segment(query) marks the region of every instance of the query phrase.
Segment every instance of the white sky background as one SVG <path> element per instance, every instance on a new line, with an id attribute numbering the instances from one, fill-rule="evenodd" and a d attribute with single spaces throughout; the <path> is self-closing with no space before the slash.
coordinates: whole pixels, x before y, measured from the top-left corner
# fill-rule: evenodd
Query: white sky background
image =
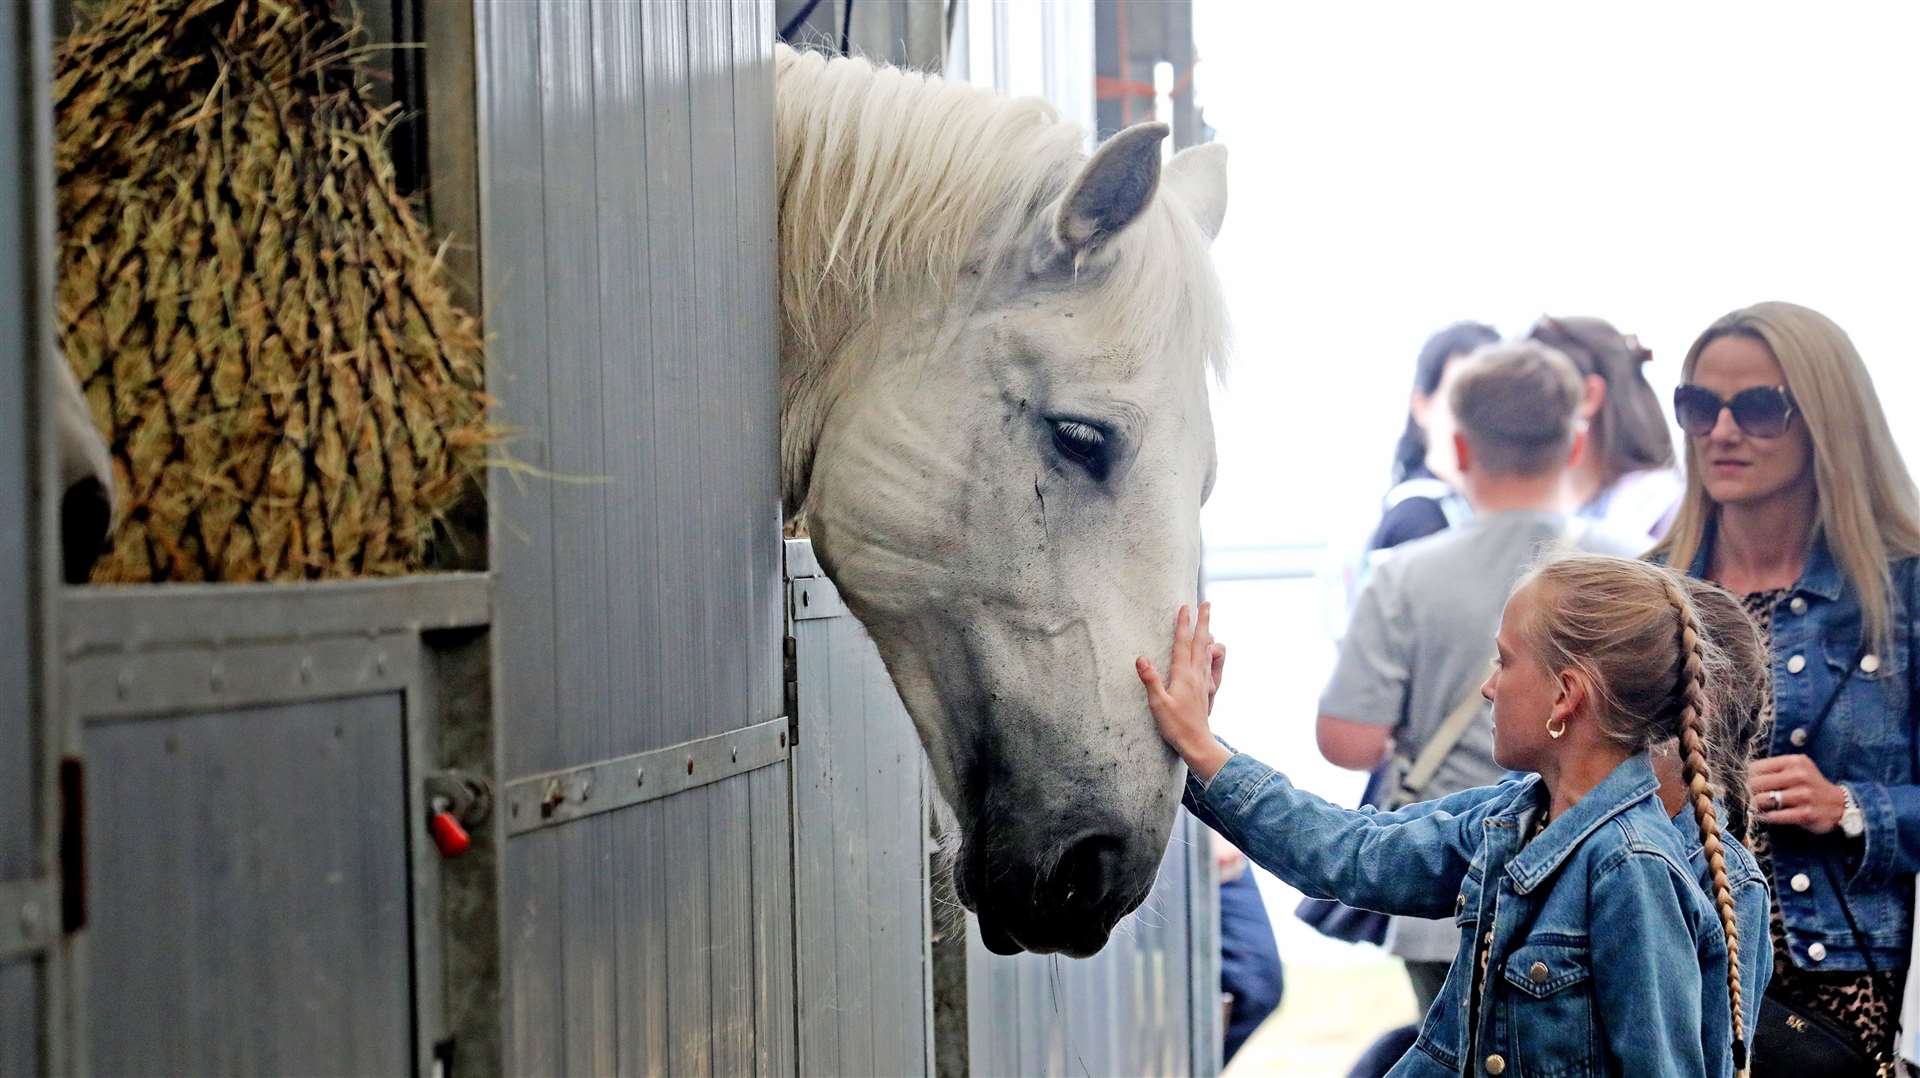
<path id="1" fill-rule="evenodd" d="M 1909 460 L 1920 461 L 1916 324 L 1920 242 L 1920 8 L 1895 5 L 1310 4 L 1195 0 L 1199 98 L 1231 157 L 1231 207 L 1215 251 L 1237 326 L 1233 371 L 1215 402 L 1222 470 L 1205 518 L 1210 545 L 1359 541 L 1374 524 L 1419 345 L 1428 333 L 1458 318 L 1477 318 L 1517 335 L 1541 312 L 1604 316 L 1654 349 L 1649 375 L 1664 402 L 1690 340 L 1718 314 L 1758 299 L 1789 299 L 1821 309 L 1848 330 L 1866 358 Z"/>

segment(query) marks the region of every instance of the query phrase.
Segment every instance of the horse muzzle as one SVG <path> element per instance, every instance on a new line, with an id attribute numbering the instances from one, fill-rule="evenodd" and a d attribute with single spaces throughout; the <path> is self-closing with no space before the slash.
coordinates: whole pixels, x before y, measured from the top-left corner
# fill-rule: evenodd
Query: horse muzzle
<path id="1" fill-rule="evenodd" d="M 1115 925 L 1143 901 L 1155 880 L 1158 858 L 1129 857 L 1129 842 L 1117 828 L 1084 830 L 1041 856 L 1021 856 L 1017 844 L 969 841 L 954 880 L 960 902 L 977 914 L 984 944 L 996 954 L 1009 955 L 1025 951 L 1042 954 L 1063 953 L 1076 958 L 1090 957 L 1104 947 Z M 1140 862 L 1148 867 L 1144 874 L 1129 867 Z"/>

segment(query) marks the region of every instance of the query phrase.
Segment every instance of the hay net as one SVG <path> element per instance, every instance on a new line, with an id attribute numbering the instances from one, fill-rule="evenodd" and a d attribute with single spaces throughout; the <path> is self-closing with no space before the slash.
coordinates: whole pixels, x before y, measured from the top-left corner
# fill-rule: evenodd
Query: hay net
<path id="1" fill-rule="evenodd" d="M 474 489 L 489 437 L 479 324 L 452 299 L 433 240 L 401 193 L 383 141 L 395 112 L 375 104 L 355 35 L 318 0 L 115 0 L 61 43 L 55 85 L 59 246 L 58 317 L 61 346 L 108 441 L 126 506 L 93 581 L 290 580 L 415 572 L 428 566 L 439 522 Z"/>

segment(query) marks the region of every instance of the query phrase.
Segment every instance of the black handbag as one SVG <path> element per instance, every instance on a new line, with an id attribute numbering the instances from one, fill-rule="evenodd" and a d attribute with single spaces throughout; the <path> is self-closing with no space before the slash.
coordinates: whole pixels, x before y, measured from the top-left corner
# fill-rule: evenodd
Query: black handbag
<path id="1" fill-rule="evenodd" d="M 1751 1050 L 1752 1078 L 1801 1078 L 1806 1075 L 1872 1078 L 1880 1073 L 1880 1063 L 1865 1052 L 1853 1034 L 1826 1015 L 1785 1002 L 1770 991 L 1762 998 Z M 1879 981 L 1897 1018 L 1902 1000 L 1893 976 L 1882 974 L 1873 961 L 1866 939 L 1853 915 L 1840 880 L 1829 858 L 1821 857 L 1821 866 L 1869 970 L 1869 975 Z M 1907 585 L 1908 713 L 1912 719 L 1920 682 L 1914 650 L 1915 572 L 1910 566 Z M 1858 657 L 1808 728 L 1818 729 L 1859 666 Z M 1912 773 L 1920 779 L 1920 737 L 1910 738 L 1915 756 Z"/>

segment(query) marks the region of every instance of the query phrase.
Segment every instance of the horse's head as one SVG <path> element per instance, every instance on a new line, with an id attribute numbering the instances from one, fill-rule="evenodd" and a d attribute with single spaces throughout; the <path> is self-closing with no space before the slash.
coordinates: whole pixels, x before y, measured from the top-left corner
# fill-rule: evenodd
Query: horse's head
<path id="1" fill-rule="evenodd" d="M 1199 512 L 1215 472 L 1206 373 L 1224 328 L 1207 248 L 1225 210 L 1224 149 L 1204 146 L 1178 155 L 1161 175 L 1162 124 L 1142 124 L 1116 135 L 1089 160 L 1076 154 L 970 245 L 951 286 L 890 288 L 839 345 L 831 387 L 819 395 L 818 434 L 804 486 L 806 520 L 821 560 L 876 642 L 915 722 L 961 831 L 954 883 L 992 950 L 1093 954 L 1154 884 L 1185 771 L 1157 735 L 1132 665 L 1136 654 L 1165 659 L 1175 608 L 1193 600 L 1200 566 Z"/>

